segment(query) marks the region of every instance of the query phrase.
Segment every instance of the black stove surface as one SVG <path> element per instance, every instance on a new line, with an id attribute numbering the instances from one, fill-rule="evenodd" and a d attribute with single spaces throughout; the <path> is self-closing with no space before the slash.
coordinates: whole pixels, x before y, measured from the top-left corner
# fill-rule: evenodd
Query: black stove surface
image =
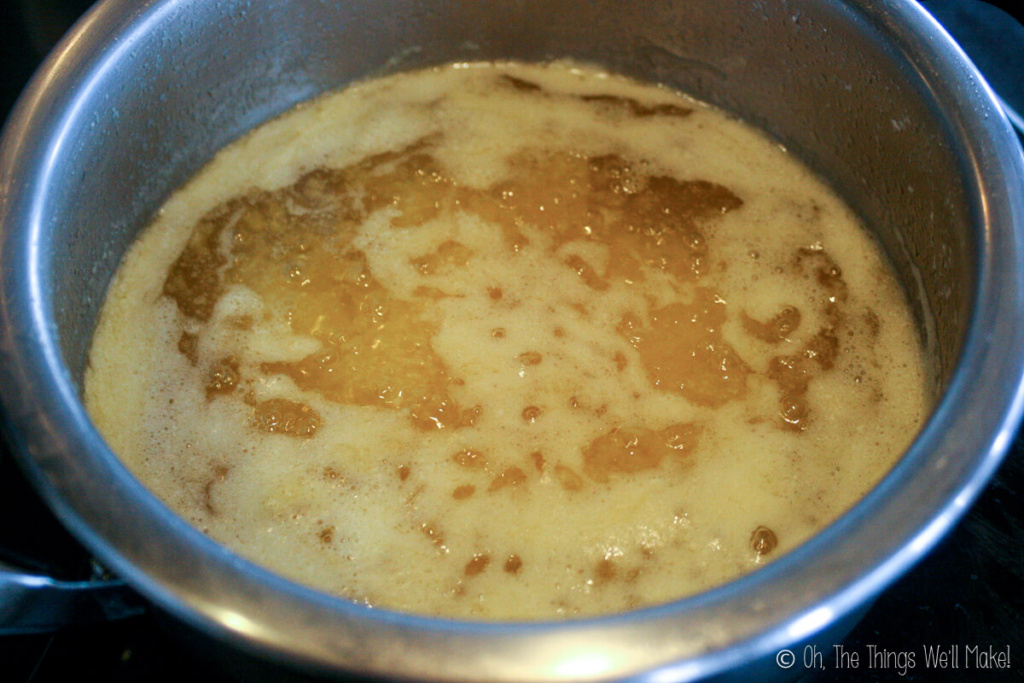
<path id="1" fill-rule="evenodd" d="M 795 671 L 804 671 L 803 683 L 870 681 L 1024 681 L 1024 433 L 1020 434 L 992 482 L 955 530 L 926 558 L 880 596 L 866 616 L 843 641 L 826 650 L 795 652 Z M 120 621 L 64 629 L 55 633 L 0 636 L 0 682 L 41 683 L 81 680 L 130 683 L 186 679 L 198 683 L 228 678 L 282 680 L 281 674 L 260 674 L 243 658 L 226 659 L 157 611 L 150 609 Z M 6 450 L 0 449 L 0 561 L 71 580 L 87 578 L 94 569 L 89 558 L 33 494 Z M 1010 24 L 1003 15 L 977 0 L 937 0 L 925 3 L 970 54 L 1002 98 L 1024 114 L 1024 28 Z M 0 121 L 4 118 L 46 51 L 90 3 L 86 0 L 0 0 Z M 955 667 L 928 666 L 925 652 L 935 648 L 960 654 Z M 1009 39 L 991 40 L 992 27 L 1009 30 Z M 1008 11 L 1020 11 L 1015 2 L 1003 1 Z M 1010 666 L 998 667 L 1005 652 Z"/>

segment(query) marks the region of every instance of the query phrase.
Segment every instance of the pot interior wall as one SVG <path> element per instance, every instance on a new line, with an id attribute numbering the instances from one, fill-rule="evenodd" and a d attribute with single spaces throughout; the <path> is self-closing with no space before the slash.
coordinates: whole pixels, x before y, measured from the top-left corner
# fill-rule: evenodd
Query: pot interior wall
<path id="1" fill-rule="evenodd" d="M 52 287 L 52 305 L 66 363 L 75 382 L 81 385 L 91 336 L 106 288 L 123 254 L 161 202 L 223 146 L 253 126 L 318 93 L 366 76 L 446 62 L 494 59 L 536 60 L 569 57 L 679 88 L 722 107 L 762 127 L 827 178 L 877 233 L 911 298 L 922 333 L 934 354 L 940 386 L 949 379 L 964 330 L 974 281 L 975 239 L 970 228 L 977 212 L 967 188 L 968 171 L 941 102 L 936 102 L 922 65 L 907 62 L 899 42 L 882 43 L 886 26 L 871 23 L 841 2 L 761 2 L 709 0 L 640 3 L 578 0 L 463 1 L 439 4 L 425 0 L 351 0 L 343 3 L 211 2 L 192 0 L 164 5 L 130 17 L 93 16 L 93 21 L 130 22 L 129 39 L 96 56 L 61 128 L 60 154 L 55 153 L 43 227 Z"/>

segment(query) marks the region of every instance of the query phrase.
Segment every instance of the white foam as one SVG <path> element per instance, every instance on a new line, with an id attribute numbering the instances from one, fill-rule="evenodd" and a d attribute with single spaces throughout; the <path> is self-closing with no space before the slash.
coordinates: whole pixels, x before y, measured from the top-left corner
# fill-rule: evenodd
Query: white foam
<path id="1" fill-rule="evenodd" d="M 369 82 L 304 105 L 230 146 L 171 200 L 127 257 L 111 289 L 95 339 L 86 384 L 87 405 L 98 427 L 133 471 L 174 509 L 221 542 L 287 576 L 356 599 L 406 610 L 484 618 L 540 618 L 615 611 L 700 591 L 764 563 L 749 545 L 752 529 L 768 525 L 780 539 L 773 557 L 794 547 L 855 502 L 890 468 L 913 437 L 927 410 L 923 361 L 907 307 L 874 242 L 827 186 L 761 134 L 713 109 L 671 92 L 572 65 L 490 65 L 459 69 L 441 68 Z M 431 153 L 464 188 L 488 188 L 508 174 L 508 159 L 525 146 L 558 147 L 589 156 L 617 153 L 642 161 L 649 173 L 720 182 L 741 198 L 744 206 L 707 225 L 706 236 L 714 260 L 702 282 L 729 303 L 725 337 L 752 369 L 747 396 L 714 410 L 653 386 L 640 358 L 614 327 L 623 313 L 692 300 L 695 287 L 653 273 L 643 288 L 617 283 L 597 293 L 563 265 L 567 255 L 582 255 L 602 275 L 616 255 L 598 243 L 570 242 L 553 255 L 545 232 L 522 225 L 531 243 L 510 260 L 500 229 L 464 212 L 445 215 L 426 225 L 392 229 L 388 210 L 369 216 L 354 238 L 376 280 L 403 299 L 425 284 L 450 293 L 428 316 L 440 326 L 431 344 L 460 384 L 453 394 L 462 406 L 484 406 L 476 426 L 423 434 L 400 412 L 381 407 L 342 405 L 300 388 L 285 376 L 259 376 L 260 362 L 298 359 L 316 350 L 318 341 L 294 333 L 245 287 L 230 288 L 201 330 L 160 293 L 164 277 L 201 216 L 234 195 L 285 187 L 314 166 L 343 167 L 382 151 L 403 149 L 428 135 L 437 139 Z M 875 339 L 866 325 L 850 325 L 835 371 L 815 375 L 807 393 L 815 418 L 803 434 L 778 428 L 778 387 L 764 376 L 772 356 L 797 352 L 823 323 L 815 277 L 793 275 L 794 250 L 820 242 L 843 271 L 851 317 L 874 312 L 880 322 Z M 614 427 L 661 429 L 683 421 L 703 426 L 691 465 L 665 461 L 660 467 L 567 491 L 554 472 L 559 463 L 581 473 L 584 446 Z M 310 440 L 257 432 L 251 425 L 249 404 L 206 397 L 204 373 L 212 360 L 233 354 L 246 358 L 253 400 L 283 396 L 312 405 L 323 424 Z M 767 320 L 784 304 L 797 305 L 805 316 L 798 331 L 777 347 L 744 334 L 739 314 Z M 694 109 L 688 117 L 633 117 L 609 113 L 575 96 L 612 93 L 651 105 L 669 103 Z M 456 240 L 471 250 L 468 266 L 424 276 L 409 263 L 445 240 Z M 513 465 L 527 473 L 530 485 L 485 492 L 494 477 Z M 486 454 L 486 470 L 470 473 L 451 462 L 452 454 L 468 447 Z M 544 86 L 544 94 L 494 86 L 495 70 Z M 182 330 L 201 333 L 195 367 L 177 349 Z M 466 567 L 476 553 L 491 558 L 484 571 L 467 576 Z M 529 350 L 542 352 L 545 362 L 527 367 L 517 358 Z M 602 578 L 594 573 L 601 560 L 614 561 L 615 576 Z M 544 409 L 534 424 L 521 418 L 524 405 Z M 510 554 L 523 560 L 518 574 L 502 570 Z M 452 491 L 471 483 L 476 494 L 456 501 Z M 529 454 L 542 452 L 547 466 L 537 473 Z M 229 320 L 248 315 L 254 323 L 242 331 Z M 622 372 L 609 360 L 618 352 L 629 360 Z M 488 297 L 488 286 L 502 289 L 501 307 Z"/>

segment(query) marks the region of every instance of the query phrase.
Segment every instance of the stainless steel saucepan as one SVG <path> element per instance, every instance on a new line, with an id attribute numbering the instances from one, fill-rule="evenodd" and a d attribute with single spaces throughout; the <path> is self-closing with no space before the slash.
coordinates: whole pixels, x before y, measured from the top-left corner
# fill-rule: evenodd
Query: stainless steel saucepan
<path id="1" fill-rule="evenodd" d="M 678 682 L 728 672 L 742 680 L 759 671 L 779 673 L 774 656 L 780 649 L 842 628 L 883 589 L 930 549 L 969 505 L 1000 460 L 1021 414 L 1024 355 L 1024 160 L 1010 127 L 978 73 L 938 25 L 916 5 L 904 0 L 451 0 L 103 0 L 65 38 L 35 78 L 5 128 L 0 171 L 0 391 L 9 434 L 25 471 L 64 524 L 108 567 L 152 602 L 212 638 L 305 671 L 365 673 L 403 679 L 535 681 L 629 679 Z M 83 409 L 79 394 L 90 339 L 107 286 L 122 255 L 163 199 L 232 139 L 296 103 L 357 79 L 442 62 L 496 59 L 539 60 L 568 57 L 673 86 L 736 113 L 769 132 L 833 183 L 878 235 L 913 302 L 917 322 L 934 358 L 941 397 L 922 432 L 893 471 L 855 508 L 803 546 L 759 571 L 716 589 L 666 605 L 603 618 L 526 624 L 474 623 L 412 616 L 361 606 L 286 581 L 222 548 L 177 517 L 136 481 L 106 446 Z"/>

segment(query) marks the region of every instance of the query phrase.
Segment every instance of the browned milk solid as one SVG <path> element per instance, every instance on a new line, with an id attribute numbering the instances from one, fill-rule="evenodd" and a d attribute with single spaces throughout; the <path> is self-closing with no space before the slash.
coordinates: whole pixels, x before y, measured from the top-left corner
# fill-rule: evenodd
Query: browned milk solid
<path id="1" fill-rule="evenodd" d="M 679 94 L 572 66 L 459 65 L 372 81 L 301 107 L 232 145 L 168 202 L 122 265 L 97 330 L 86 387 L 88 409 L 113 448 L 156 495 L 210 536 L 285 576 L 370 604 L 414 612 L 498 619 L 561 617 L 617 611 L 673 599 L 729 580 L 796 546 L 849 507 L 883 475 L 910 442 L 926 413 L 925 366 L 907 307 L 878 250 L 846 207 L 799 163 L 754 129 Z"/>

